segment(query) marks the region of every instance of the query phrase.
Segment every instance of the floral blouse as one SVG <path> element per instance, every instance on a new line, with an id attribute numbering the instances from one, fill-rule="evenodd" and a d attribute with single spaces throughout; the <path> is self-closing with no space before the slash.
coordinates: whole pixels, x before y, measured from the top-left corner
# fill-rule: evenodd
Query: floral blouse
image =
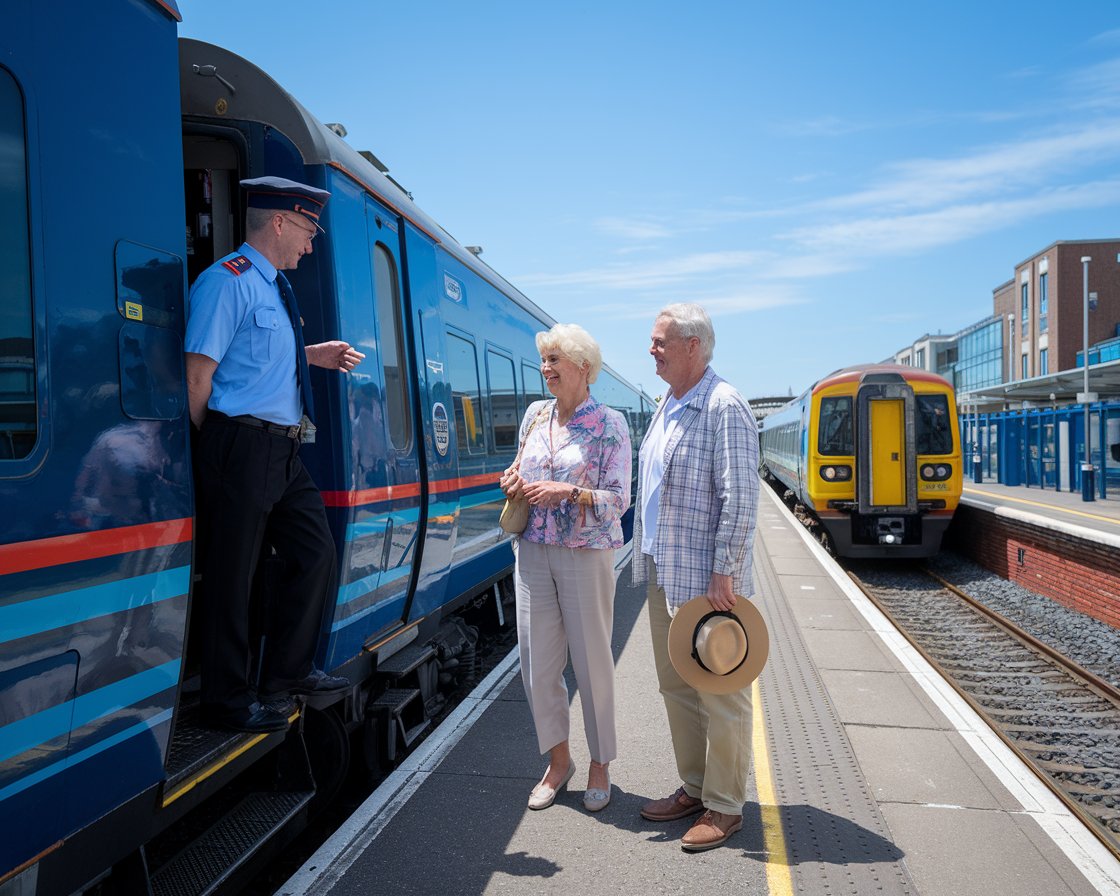
<path id="1" fill-rule="evenodd" d="M 568 483 L 593 492 L 593 503 L 589 508 L 565 499 L 556 509 L 531 505 L 528 524 L 521 537 L 535 543 L 560 545 L 571 548 L 610 549 L 623 547 L 621 517 L 630 505 L 632 453 L 627 424 L 620 413 L 590 397 L 579 405 L 566 425 L 559 425 L 554 400 L 536 402 L 528 408 L 520 429 L 521 440 L 529 432 L 520 460 L 520 474 L 526 482 L 548 480 Z"/>

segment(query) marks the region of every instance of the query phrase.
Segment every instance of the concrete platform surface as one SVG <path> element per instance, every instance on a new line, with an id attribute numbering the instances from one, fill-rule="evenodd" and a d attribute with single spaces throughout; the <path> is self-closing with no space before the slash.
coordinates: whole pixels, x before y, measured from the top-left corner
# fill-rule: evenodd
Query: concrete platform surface
<path id="1" fill-rule="evenodd" d="M 602 813 L 588 814 L 580 803 L 589 763 L 578 694 L 572 694 L 572 750 L 578 770 L 570 788 L 547 811 L 528 811 L 525 801 L 547 764 L 538 752 L 514 654 L 508 658 L 277 894 L 345 896 L 383 892 L 406 894 L 612 894 L 616 893 L 877 894 L 1056 896 L 1120 892 L 1120 864 L 1072 817 L 857 591 L 769 491 L 764 489 L 755 552 L 756 601 L 770 626 L 771 656 L 755 688 L 752 788 L 741 831 L 719 849 L 693 856 L 678 847 L 689 822 L 647 823 L 637 812 L 645 800 L 666 795 L 678 786 L 662 700 L 657 690 L 643 590 L 631 585 L 628 567 L 618 581 L 614 637 L 620 755 L 612 765 L 613 801 Z"/>

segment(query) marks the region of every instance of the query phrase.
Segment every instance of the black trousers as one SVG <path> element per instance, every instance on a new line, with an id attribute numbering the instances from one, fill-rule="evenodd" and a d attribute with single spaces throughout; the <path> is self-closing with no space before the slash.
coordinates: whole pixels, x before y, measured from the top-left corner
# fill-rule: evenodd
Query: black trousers
<path id="1" fill-rule="evenodd" d="M 233 709 L 249 706 L 259 694 L 251 679 L 250 604 L 262 544 L 272 545 L 285 565 L 277 587 L 268 597 L 263 616 L 264 649 L 260 664 L 259 695 L 279 694 L 311 672 L 327 598 L 336 591 L 335 550 L 320 493 L 299 458 L 299 441 L 240 424 L 211 412 L 205 420 L 196 446 L 202 567 L 201 700 L 205 707 Z"/>

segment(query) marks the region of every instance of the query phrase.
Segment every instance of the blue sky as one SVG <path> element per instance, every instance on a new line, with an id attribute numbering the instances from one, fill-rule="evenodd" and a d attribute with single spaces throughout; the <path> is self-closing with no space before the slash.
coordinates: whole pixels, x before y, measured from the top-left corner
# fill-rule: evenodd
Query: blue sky
<path id="1" fill-rule="evenodd" d="M 1012 277 L 1015 264 L 1056 240 L 1120 238 L 1120 8 L 1113 2 L 885 2 L 614 2 L 545 4 L 519 2 L 411 3 L 181 0 L 181 34 L 221 45 L 257 63 L 323 121 L 344 123 L 352 146 L 373 151 L 427 212 L 464 244 L 483 246 L 482 258 L 558 320 L 583 324 L 599 341 L 610 366 L 651 393 L 663 390 L 646 350 L 654 314 L 669 301 L 698 301 L 712 314 L 717 340 L 713 367 L 749 397 L 795 393 L 838 366 L 883 359 L 925 333 L 951 333 L 992 313 L 992 289 Z"/>

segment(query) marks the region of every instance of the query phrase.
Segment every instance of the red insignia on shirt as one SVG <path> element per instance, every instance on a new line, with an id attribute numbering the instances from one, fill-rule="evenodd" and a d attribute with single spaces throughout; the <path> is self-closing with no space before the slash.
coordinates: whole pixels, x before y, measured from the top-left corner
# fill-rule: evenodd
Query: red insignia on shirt
<path id="1" fill-rule="evenodd" d="M 243 255 L 224 261 L 221 264 L 235 275 L 239 276 L 252 267 L 252 263 L 246 256 Z"/>

